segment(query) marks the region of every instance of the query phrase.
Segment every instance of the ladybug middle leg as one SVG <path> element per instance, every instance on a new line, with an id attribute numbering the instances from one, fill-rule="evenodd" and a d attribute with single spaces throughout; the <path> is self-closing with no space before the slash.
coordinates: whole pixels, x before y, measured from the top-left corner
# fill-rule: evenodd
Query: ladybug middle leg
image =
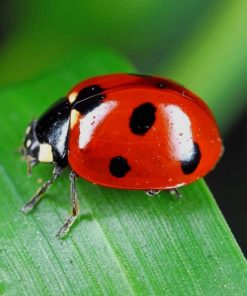
<path id="1" fill-rule="evenodd" d="M 46 182 L 38 189 L 36 193 L 29 202 L 25 204 L 23 208 L 20 210 L 25 214 L 26 214 L 32 210 L 37 204 L 41 199 L 43 196 L 43 195 L 47 190 L 55 181 L 61 174 L 63 172 L 64 168 L 59 166 L 56 166 L 53 171 L 53 175 L 51 179 Z"/>
<path id="2" fill-rule="evenodd" d="M 76 174 L 74 171 L 71 171 L 70 176 L 71 187 L 70 192 L 71 203 L 72 211 L 72 215 L 67 219 L 65 223 L 60 229 L 56 235 L 56 236 L 61 238 L 61 237 L 65 236 L 76 219 L 79 215 L 79 202 L 77 197 L 76 182 L 75 183 L 77 175 Z"/>

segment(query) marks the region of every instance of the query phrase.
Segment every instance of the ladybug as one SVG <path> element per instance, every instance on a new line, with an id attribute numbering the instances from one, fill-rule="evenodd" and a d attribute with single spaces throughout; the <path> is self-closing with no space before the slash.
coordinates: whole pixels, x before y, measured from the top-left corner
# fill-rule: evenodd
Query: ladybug
<path id="1" fill-rule="evenodd" d="M 37 120 L 32 121 L 27 127 L 22 152 L 27 161 L 29 173 L 33 166 L 39 163 L 51 163 L 55 164 L 52 178 L 41 187 L 30 201 L 21 209 L 25 213 L 29 212 L 37 203 L 43 194 L 61 174 L 66 167 L 70 167 L 71 196 L 72 214 L 58 232 L 58 237 L 65 235 L 79 214 L 79 205 L 77 197 L 75 182 L 77 176 L 99 185 L 115 188 L 134 190 L 143 190 L 152 195 L 156 194 L 161 190 L 168 190 L 172 193 L 177 192 L 177 188 L 195 181 L 205 175 L 214 168 L 222 153 L 222 143 L 217 125 L 211 112 L 205 103 L 197 96 L 189 90 L 170 80 L 156 76 L 128 74 L 112 74 L 88 79 L 76 85 L 65 97 L 61 99 Z"/>

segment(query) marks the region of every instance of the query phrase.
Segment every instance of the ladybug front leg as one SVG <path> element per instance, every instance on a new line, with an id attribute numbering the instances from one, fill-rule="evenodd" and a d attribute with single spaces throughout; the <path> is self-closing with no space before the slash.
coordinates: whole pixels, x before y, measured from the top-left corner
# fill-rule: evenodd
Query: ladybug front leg
<path id="1" fill-rule="evenodd" d="M 56 236 L 61 238 L 62 237 L 67 233 L 74 222 L 79 215 L 79 202 L 77 197 L 76 182 L 75 183 L 76 179 L 77 176 L 75 172 L 71 171 L 70 176 L 71 187 L 70 194 L 71 199 L 72 215 L 66 220 L 65 224 L 61 227 Z"/>
<path id="2" fill-rule="evenodd" d="M 57 166 L 56 166 L 53 171 L 53 174 L 52 179 L 51 179 L 46 182 L 38 189 L 36 193 L 32 198 L 21 210 L 24 214 L 26 214 L 32 210 L 40 200 L 41 199 L 43 195 L 47 190 L 55 181 L 61 174 L 64 169 L 63 167 Z"/>

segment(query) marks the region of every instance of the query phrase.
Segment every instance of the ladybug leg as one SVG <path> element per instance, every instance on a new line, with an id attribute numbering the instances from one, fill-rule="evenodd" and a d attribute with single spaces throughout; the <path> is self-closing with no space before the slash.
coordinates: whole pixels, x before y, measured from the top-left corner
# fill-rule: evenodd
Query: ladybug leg
<path id="1" fill-rule="evenodd" d="M 77 176 L 75 172 L 71 171 L 70 175 L 71 189 L 70 191 L 71 199 L 72 215 L 67 219 L 65 223 L 60 229 L 56 235 L 56 236 L 61 238 L 62 237 L 67 233 L 74 222 L 79 215 L 79 202 L 77 198 L 76 181 L 75 183 L 76 179 Z"/>
<path id="2" fill-rule="evenodd" d="M 148 196 L 153 197 L 157 195 L 162 191 L 160 190 L 148 190 L 146 191 L 145 191 Z"/>
<path id="3" fill-rule="evenodd" d="M 178 199 L 179 199 L 183 196 L 182 195 L 178 190 L 179 189 L 174 188 L 172 189 L 170 189 L 168 190 L 170 194 L 174 196 Z"/>
<path id="4" fill-rule="evenodd" d="M 32 210 L 40 200 L 41 199 L 43 195 L 47 190 L 55 181 L 61 174 L 64 168 L 57 166 L 56 166 L 53 171 L 53 175 L 51 179 L 46 182 L 38 189 L 36 193 L 29 202 L 25 204 L 23 208 L 20 210 L 25 214 L 26 214 Z"/>

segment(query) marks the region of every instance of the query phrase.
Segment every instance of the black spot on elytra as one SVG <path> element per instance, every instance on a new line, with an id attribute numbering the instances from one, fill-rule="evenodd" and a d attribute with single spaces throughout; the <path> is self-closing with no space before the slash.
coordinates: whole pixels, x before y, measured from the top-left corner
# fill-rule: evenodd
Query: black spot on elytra
<path id="1" fill-rule="evenodd" d="M 156 107 L 151 103 L 145 103 L 135 108 L 130 118 L 130 128 L 133 133 L 137 135 L 144 135 L 153 125 L 155 121 L 155 119 Z"/>
<path id="2" fill-rule="evenodd" d="M 181 165 L 183 173 L 186 174 L 190 174 L 194 172 L 198 166 L 200 162 L 201 156 L 200 148 L 198 144 L 195 142 L 193 147 L 193 151 L 191 157 L 191 159 L 185 161 L 181 161 Z"/>
<path id="3" fill-rule="evenodd" d="M 102 88 L 98 85 L 92 85 L 82 89 L 78 94 L 74 103 L 73 104 L 72 108 L 78 110 L 80 113 L 84 115 L 91 111 L 95 108 L 101 104 L 105 97 L 104 93 L 103 95 L 104 89 Z"/>
<path id="4" fill-rule="evenodd" d="M 131 168 L 128 163 L 127 159 L 121 156 L 116 156 L 110 160 L 109 170 L 110 170 L 111 175 L 117 178 L 121 178 L 125 176 L 130 170 Z"/>
<path id="5" fill-rule="evenodd" d="M 157 87 L 161 89 L 166 88 L 166 86 L 165 82 L 159 82 L 157 85 Z"/>

